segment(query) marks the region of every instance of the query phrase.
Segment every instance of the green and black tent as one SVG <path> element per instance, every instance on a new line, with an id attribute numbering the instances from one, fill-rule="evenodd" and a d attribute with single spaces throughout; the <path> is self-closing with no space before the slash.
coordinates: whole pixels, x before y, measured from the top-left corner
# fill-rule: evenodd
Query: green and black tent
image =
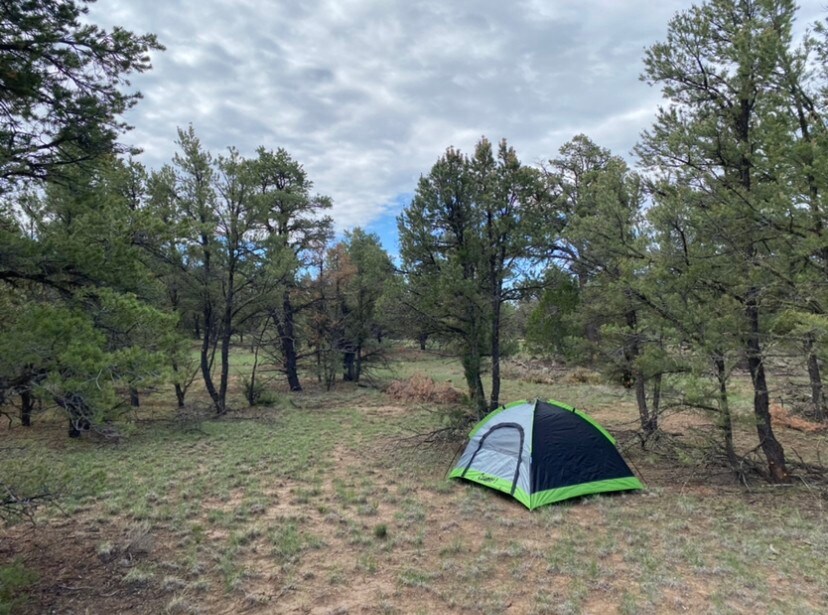
<path id="1" fill-rule="evenodd" d="M 449 476 L 473 481 L 511 495 L 530 509 L 574 497 L 605 492 L 642 489 L 643 485 L 633 473 L 616 448 L 614 439 L 602 426 L 584 412 L 557 401 L 523 400 L 500 407 L 483 418 L 471 431 L 468 445 Z"/>

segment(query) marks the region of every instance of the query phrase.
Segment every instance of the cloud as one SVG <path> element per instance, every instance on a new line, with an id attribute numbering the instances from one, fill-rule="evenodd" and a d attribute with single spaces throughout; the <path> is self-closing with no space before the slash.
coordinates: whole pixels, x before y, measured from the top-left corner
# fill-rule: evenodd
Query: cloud
<path id="1" fill-rule="evenodd" d="M 300 3 L 259 0 L 170 0 L 162 4 L 145 0 L 112 0 L 91 5 L 91 20 L 106 25 L 121 25 L 136 32 L 155 32 L 168 51 L 153 55 L 154 70 L 132 80 L 146 98 L 126 117 L 135 128 L 126 141 L 144 148 L 144 163 L 155 168 L 173 158 L 176 129 L 192 123 L 205 146 L 217 153 L 232 145 L 251 156 L 257 146 L 283 147 L 305 166 L 318 191 L 334 198 L 334 218 L 339 229 L 368 224 L 397 206 L 397 196 L 413 192 L 417 179 L 450 144 L 468 151 L 483 134 L 495 141 L 505 136 L 527 163 L 553 158 L 562 144 L 580 131 L 625 156 L 653 117 L 660 93 L 638 80 L 644 48 L 664 37 L 670 16 L 690 6 L 690 1 L 612 0 L 525 0 L 517 3 L 441 1 L 315 0 Z M 810 21 L 822 14 L 817 0 L 803 2 L 802 18 Z"/>

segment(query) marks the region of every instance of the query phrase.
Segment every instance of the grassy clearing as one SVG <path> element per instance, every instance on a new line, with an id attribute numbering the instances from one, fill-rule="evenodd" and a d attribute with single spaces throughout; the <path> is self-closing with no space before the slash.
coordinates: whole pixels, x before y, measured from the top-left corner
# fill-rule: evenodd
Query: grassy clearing
<path id="1" fill-rule="evenodd" d="M 651 487 L 644 493 L 594 497 L 528 512 L 515 501 L 482 487 L 443 479 L 455 451 L 452 447 L 412 451 L 400 447 L 397 437 L 436 426 L 441 416 L 418 403 L 403 405 L 376 391 L 343 387 L 328 395 L 315 391 L 291 397 L 292 402 L 185 430 L 166 424 L 144 426 L 118 445 L 65 440 L 62 422 L 6 432 L 0 458 L 3 471 L 28 472 L 34 482 L 68 485 L 59 510 L 42 511 L 36 532 L 24 525 L 3 529 L 0 553 L 17 584 L 0 597 L 19 612 L 74 611 L 152 613 L 273 612 L 458 613 L 553 613 L 742 612 L 819 613 L 828 601 L 828 577 L 822 573 L 828 545 L 824 493 L 804 486 L 744 490 L 721 480 L 712 487 L 691 468 L 671 467 L 633 447 L 626 452 Z M 505 381 L 504 398 L 551 397 L 583 406 L 611 430 L 623 430 L 635 416 L 630 393 L 581 376 L 562 374 L 559 383 Z M 447 360 L 411 352 L 395 374 L 427 373 L 438 381 L 462 382 L 459 369 Z M 814 447 L 814 437 L 783 433 L 785 441 Z"/>

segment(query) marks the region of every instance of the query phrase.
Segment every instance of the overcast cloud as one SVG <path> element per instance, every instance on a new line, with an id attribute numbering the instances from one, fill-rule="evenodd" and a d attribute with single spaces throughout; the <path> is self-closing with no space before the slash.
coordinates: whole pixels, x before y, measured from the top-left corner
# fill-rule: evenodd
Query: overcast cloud
<path id="1" fill-rule="evenodd" d="M 232 145 L 251 156 L 257 146 L 284 147 L 307 168 L 318 192 L 332 196 L 337 229 L 367 225 L 397 212 L 423 174 L 450 144 L 469 152 L 481 134 L 495 140 L 506 137 L 526 163 L 553 158 L 562 144 L 579 132 L 625 156 L 651 121 L 661 95 L 638 79 L 644 48 L 664 38 L 669 17 L 692 2 L 675 0 L 524 0 L 517 2 L 471 1 L 314 0 L 310 1 L 236 0 L 100 0 L 91 9 L 93 22 L 156 34 L 168 50 L 154 55 L 154 70 L 132 80 L 145 97 L 127 118 L 136 127 L 125 140 L 144 149 L 143 162 L 154 169 L 172 158 L 177 129 L 191 123 L 207 148 L 218 153 Z M 821 16 L 823 1 L 803 0 L 799 21 L 801 26 Z"/>

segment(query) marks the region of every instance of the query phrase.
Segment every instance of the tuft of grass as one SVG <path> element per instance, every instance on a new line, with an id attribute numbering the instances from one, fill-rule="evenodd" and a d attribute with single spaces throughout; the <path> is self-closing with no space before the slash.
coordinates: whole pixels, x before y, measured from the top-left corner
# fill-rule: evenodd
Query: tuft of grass
<path id="1" fill-rule="evenodd" d="M 34 584 L 38 578 L 37 574 L 25 567 L 21 560 L 17 559 L 9 564 L 0 566 L 0 615 L 10 615 L 18 609 L 24 606 L 26 601 L 25 590 Z"/>
<path id="2" fill-rule="evenodd" d="M 210 581 L 204 578 L 201 578 L 189 584 L 188 589 L 196 593 L 205 593 L 209 591 L 211 587 Z"/>
<path id="3" fill-rule="evenodd" d="M 230 543 L 235 546 L 243 547 L 248 545 L 264 535 L 264 532 L 261 527 L 254 525 L 232 533 L 230 537 Z"/>
<path id="4" fill-rule="evenodd" d="M 432 584 L 439 576 L 440 574 L 420 569 L 410 567 L 405 569 L 398 575 L 398 581 L 404 586 L 429 589 Z"/>
<path id="5" fill-rule="evenodd" d="M 163 578 L 161 582 L 161 589 L 166 592 L 171 592 L 181 590 L 187 587 L 187 582 L 179 577 L 168 575 Z"/>
<path id="6" fill-rule="evenodd" d="M 269 534 L 269 540 L 273 546 L 272 553 L 277 559 L 286 562 L 295 562 L 305 546 L 303 538 L 294 523 L 287 523 L 272 530 Z"/>
<path id="7" fill-rule="evenodd" d="M 373 555 L 369 554 L 365 554 L 360 556 L 357 560 L 357 569 L 365 572 L 370 575 L 374 575 L 378 569 L 378 564 L 376 559 Z"/>
<path id="8" fill-rule="evenodd" d="M 195 605 L 191 603 L 189 598 L 184 595 L 176 595 L 166 605 L 164 611 L 165 615 L 197 615 L 200 613 L 200 609 Z"/>
<path id="9" fill-rule="evenodd" d="M 383 523 L 384 524 L 377 524 L 374 528 L 373 532 L 375 537 L 382 540 L 386 539 L 388 535 L 388 530 L 387 525 Z"/>
<path id="10" fill-rule="evenodd" d="M 153 571 L 139 567 L 135 567 L 130 569 L 123 578 L 124 583 L 134 586 L 146 586 L 154 579 L 155 575 Z"/>
<path id="11" fill-rule="evenodd" d="M 440 557 L 452 556 L 462 554 L 466 549 L 464 541 L 461 537 L 455 537 L 449 544 L 441 549 L 439 553 Z"/>
<path id="12" fill-rule="evenodd" d="M 106 541 L 100 544 L 99 544 L 96 550 L 97 554 L 102 561 L 109 561 L 114 558 L 117 554 L 118 550 L 113 543 L 109 541 Z"/>

